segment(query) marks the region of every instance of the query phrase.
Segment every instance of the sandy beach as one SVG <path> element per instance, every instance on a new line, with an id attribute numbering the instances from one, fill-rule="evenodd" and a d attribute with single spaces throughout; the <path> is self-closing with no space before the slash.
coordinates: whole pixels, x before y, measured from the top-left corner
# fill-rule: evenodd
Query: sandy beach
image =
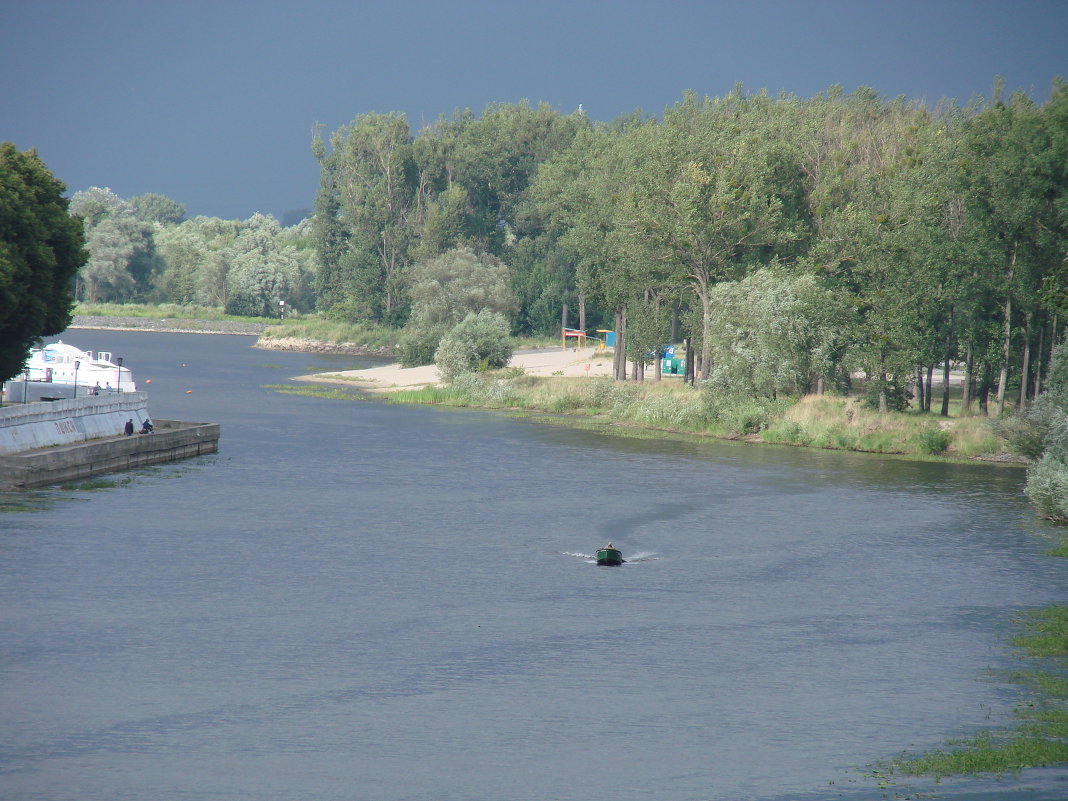
<path id="1" fill-rule="evenodd" d="M 508 366 L 522 368 L 527 374 L 541 376 L 610 376 L 612 366 L 611 351 L 599 351 L 593 348 L 583 350 L 547 348 L 514 354 Z M 415 389 L 437 384 L 441 381 L 436 366 L 430 365 L 404 369 L 398 362 L 378 367 L 356 370 L 298 376 L 297 380 L 321 383 L 335 383 L 354 384 L 367 391 L 382 392 Z"/>

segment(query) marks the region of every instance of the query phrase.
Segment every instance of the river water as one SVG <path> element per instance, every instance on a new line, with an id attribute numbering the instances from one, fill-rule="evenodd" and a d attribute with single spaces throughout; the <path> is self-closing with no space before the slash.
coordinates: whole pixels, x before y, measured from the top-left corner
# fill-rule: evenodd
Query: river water
<path id="1" fill-rule="evenodd" d="M 716 442 L 687 443 L 626 438 L 493 413 L 298 396 L 277 391 L 296 374 L 355 366 L 352 359 L 254 350 L 252 337 L 78 331 L 64 337 L 82 348 L 110 350 L 133 368 L 154 417 L 222 423 L 220 454 L 134 473 L 129 484 L 93 491 L 53 489 L 17 496 L 0 517 L 0 793 L 6 801 L 210 800 L 495 801 L 695 801 L 892 798 L 866 774 L 873 762 L 1009 721 L 1021 691 L 999 678 L 1014 662 L 1008 640 L 1018 610 L 1064 600 L 1068 573 L 1021 497 L 1022 470 L 923 464 L 867 456 Z M 935 791 L 954 799 L 1068 798 L 1068 772 L 1053 769 L 943 783 Z M 583 557 L 611 539 L 633 562 L 602 569 Z"/>

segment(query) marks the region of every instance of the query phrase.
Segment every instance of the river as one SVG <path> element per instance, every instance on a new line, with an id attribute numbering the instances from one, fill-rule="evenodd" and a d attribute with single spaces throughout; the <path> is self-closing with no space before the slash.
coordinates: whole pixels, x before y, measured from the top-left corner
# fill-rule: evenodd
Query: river
<path id="1" fill-rule="evenodd" d="M 1000 678 L 1015 657 L 1008 642 L 1017 611 L 1064 600 L 1068 574 L 1021 495 L 1023 471 L 1001 467 L 948 465 L 736 443 L 635 439 L 487 412 L 310 397 L 279 392 L 298 374 L 357 366 L 353 358 L 255 351 L 252 337 L 72 330 L 63 338 L 83 348 L 110 350 L 133 369 L 154 417 L 221 423 L 219 454 L 133 473 L 130 483 L 95 491 L 51 489 L 10 497 L 0 520 L 0 797 L 8 801 L 218 801 L 553 801 L 771 801 L 894 797 L 865 774 L 873 762 L 1008 722 L 1021 691 Z M 987 776 L 937 785 L 938 797 L 960 799 L 1068 798 L 1068 771 L 1048 768 L 1001 780 Z M 599 568 L 583 557 L 610 539 L 633 561 L 618 568 Z"/>

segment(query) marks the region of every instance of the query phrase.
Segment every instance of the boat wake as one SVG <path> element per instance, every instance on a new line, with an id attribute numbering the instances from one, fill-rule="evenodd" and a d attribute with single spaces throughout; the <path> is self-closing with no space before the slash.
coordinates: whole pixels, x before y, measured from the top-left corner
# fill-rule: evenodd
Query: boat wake
<path id="1" fill-rule="evenodd" d="M 585 560 L 592 563 L 596 563 L 596 557 L 592 554 L 588 554 L 573 552 L 563 552 L 563 556 L 564 555 Z"/>
<path id="2" fill-rule="evenodd" d="M 629 556 L 624 554 L 624 564 L 647 562 L 650 561 L 656 561 L 662 559 L 654 553 L 656 552 L 640 552 Z M 579 558 L 592 564 L 596 564 L 596 555 L 576 552 L 562 552 L 564 555 L 575 558 Z"/>

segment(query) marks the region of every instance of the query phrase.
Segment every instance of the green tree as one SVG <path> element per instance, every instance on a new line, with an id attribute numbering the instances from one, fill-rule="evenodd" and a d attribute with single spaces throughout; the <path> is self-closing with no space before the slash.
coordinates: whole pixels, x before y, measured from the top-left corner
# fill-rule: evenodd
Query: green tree
<path id="1" fill-rule="evenodd" d="M 273 216 L 256 214 L 246 222 L 235 243 L 236 256 L 228 276 L 230 287 L 226 309 L 228 313 L 249 316 L 277 316 L 283 300 L 290 309 L 299 309 L 303 283 L 306 279 L 301 262 L 294 247 L 281 242 L 281 227 Z"/>
<path id="2" fill-rule="evenodd" d="M 739 281 L 721 282 L 712 289 L 712 323 L 710 331 L 710 347 L 714 367 L 709 378 L 710 386 L 719 393 L 749 397 L 775 398 L 781 395 L 797 397 L 815 390 L 820 378 L 839 384 L 847 341 L 844 333 L 850 329 L 849 319 L 853 312 L 847 298 L 822 286 L 813 274 L 790 276 L 771 269 L 761 269 Z"/>
<path id="3" fill-rule="evenodd" d="M 206 242 L 198 233 L 196 225 L 191 221 L 185 224 L 161 227 L 155 234 L 155 241 L 158 252 L 165 266 L 159 280 L 159 288 L 163 296 L 170 302 L 181 304 L 203 303 L 207 305 L 223 305 L 211 303 L 199 293 L 200 273 L 208 262 L 210 251 Z"/>
<path id="4" fill-rule="evenodd" d="M 185 219 L 186 211 L 186 206 L 162 194 L 149 193 L 130 198 L 129 202 L 137 219 L 147 222 L 156 222 L 164 224 L 177 224 Z"/>
<path id="5" fill-rule="evenodd" d="M 418 202 L 416 165 L 413 159 L 410 132 L 404 114 L 362 114 L 330 136 L 330 154 L 324 152 L 320 161 L 327 174 L 324 178 L 324 193 L 316 213 L 323 215 L 317 244 L 325 271 L 337 270 L 343 274 L 362 267 L 372 268 L 373 273 L 355 280 L 340 280 L 341 285 L 355 283 L 363 290 L 376 292 L 378 296 L 368 302 L 377 321 L 397 322 L 405 307 L 404 274 L 410 262 L 409 250 L 413 236 L 412 216 Z M 334 225 L 335 218 L 341 220 L 347 229 L 345 234 Z M 359 251 L 374 255 L 373 261 L 354 255 Z"/>
<path id="6" fill-rule="evenodd" d="M 55 178 L 34 151 L 19 152 L 13 143 L 0 143 L 0 380 L 7 380 L 20 372 L 34 342 L 43 337 L 63 332 L 70 322 L 72 305 L 71 282 L 86 259 L 82 221 L 68 214 L 68 201 L 64 198 L 65 186 Z"/>
<path id="7" fill-rule="evenodd" d="M 639 126 L 629 138 L 626 202 L 621 205 L 618 224 L 631 234 L 634 249 L 648 253 L 647 258 L 664 266 L 665 276 L 656 280 L 669 284 L 684 283 L 690 287 L 701 307 L 701 379 L 707 378 L 711 369 L 712 286 L 719 281 L 740 277 L 778 248 L 791 244 L 799 235 L 784 197 L 794 195 L 794 188 L 783 184 L 781 170 L 783 140 L 772 137 L 773 107 L 767 97 L 746 98 L 738 88 L 723 98 L 699 100 L 691 94 L 666 112 L 662 127 Z"/>
<path id="8" fill-rule="evenodd" d="M 509 268 L 490 254 L 478 255 L 468 248 L 458 248 L 413 265 L 409 274 L 412 309 L 411 316 L 406 325 L 400 348 L 402 362 L 406 367 L 433 363 L 439 344 L 446 333 L 470 314 L 477 314 L 483 310 L 497 312 L 509 319 L 515 313 L 516 300 L 510 286 Z"/>
<path id="9" fill-rule="evenodd" d="M 873 90 L 864 88 L 847 97 L 835 92 L 812 103 L 811 135 L 815 141 L 802 151 L 810 213 L 816 233 L 808 258 L 822 268 L 836 286 L 849 293 L 857 311 L 851 335 L 851 359 L 867 374 L 879 411 L 889 411 L 891 395 L 903 399 L 906 386 L 915 379 L 918 365 L 934 363 L 936 310 L 944 307 L 940 300 L 944 259 L 935 246 L 944 222 L 944 198 L 933 187 L 926 160 L 937 131 L 925 109 L 899 100 L 885 104 Z"/>
<path id="10" fill-rule="evenodd" d="M 508 267 L 489 254 L 478 255 L 468 248 L 458 248 L 413 266 L 409 274 L 412 308 L 410 324 L 417 327 L 427 327 L 440 324 L 455 325 L 469 314 L 489 310 L 509 316 L 516 312 L 516 300 L 510 286 L 510 272 Z"/>
<path id="11" fill-rule="evenodd" d="M 569 148 L 543 164 L 531 189 L 531 200 L 560 249 L 575 256 L 575 280 L 579 308 L 579 327 L 586 329 L 585 302 L 596 300 L 603 304 L 607 313 L 613 317 L 612 327 L 617 336 L 615 378 L 622 378 L 625 373 L 625 321 L 627 304 L 637 302 L 648 287 L 647 276 L 634 274 L 638 264 L 648 265 L 648 260 L 633 259 L 633 243 L 620 221 L 629 186 L 623 140 L 626 135 L 636 136 L 636 128 L 653 127 L 654 121 L 644 117 L 630 117 L 616 125 L 580 130 Z"/>
<path id="12" fill-rule="evenodd" d="M 146 297 L 150 294 L 155 277 L 163 269 L 155 253 L 151 225 L 137 218 L 133 206 L 107 188 L 92 187 L 74 194 L 70 202 L 71 213 L 82 218 L 84 222 L 89 260 L 80 274 L 76 290 L 77 297 L 93 303 L 103 301 L 122 301 Z"/>
<path id="13" fill-rule="evenodd" d="M 338 169 L 335 159 L 328 159 L 325 146 L 321 136 L 321 125 L 316 125 L 313 133 L 312 152 L 320 167 L 320 187 L 316 196 L 314 216 L 312 222 L 312 243 L 317 253 L 320 267 L 317 276 L 316 294 L 318 310 L 327 312 L 348 298 L 352 278 L 347 269 L 350 263 L 347 257 L 349 249 L 350 233 L 341 218 L 341 202 L 337 180 Z M 372 319 L 370 312 L 365 319 Z"/>
<path id="14" fill-rule="evenodd" d="M 469 110 L 455 112 L 451 118 L 443 118 L 420 136 L 416 143 L 421 170 L 428 178 L 429 186 L 442 191 L 462 186 L 467 207 L 463 238 L 476 249 L 501 256 L 516 236 L 516 218 L 526 191 L 540 164 L 569 145 L 578 131 L 590 125 L 582 113 L 563 115 L 543 103 L 533 108 L 526 100 L 513 104 L 491 104 L 477 117 Z"/>
<path id="15" fill-rule="evenodd" d="M 1020 309 L 1026 314 L 1032 313 L 1037 300 L 1042 271 L 1049 269 L 1049 233 L 1056 227 L 1051 206 L 1046 200 L 1053 192 L 1051 176 L 1042 163 L 1051 141 L 1039 110 L 1027 96 L 1020 92 L 1014 93 L 1008 103 L 1002 101 L 1000 83 L 995 89 L 994 102 L 966 122 L 963 133 L 964 175 L 970 212 L 984 229 L 992 285 L 1000 296 L 1001 347 L 998 360 L 997 415 L 1003 413 L 1013 358 L 1013 331 Z"/>

